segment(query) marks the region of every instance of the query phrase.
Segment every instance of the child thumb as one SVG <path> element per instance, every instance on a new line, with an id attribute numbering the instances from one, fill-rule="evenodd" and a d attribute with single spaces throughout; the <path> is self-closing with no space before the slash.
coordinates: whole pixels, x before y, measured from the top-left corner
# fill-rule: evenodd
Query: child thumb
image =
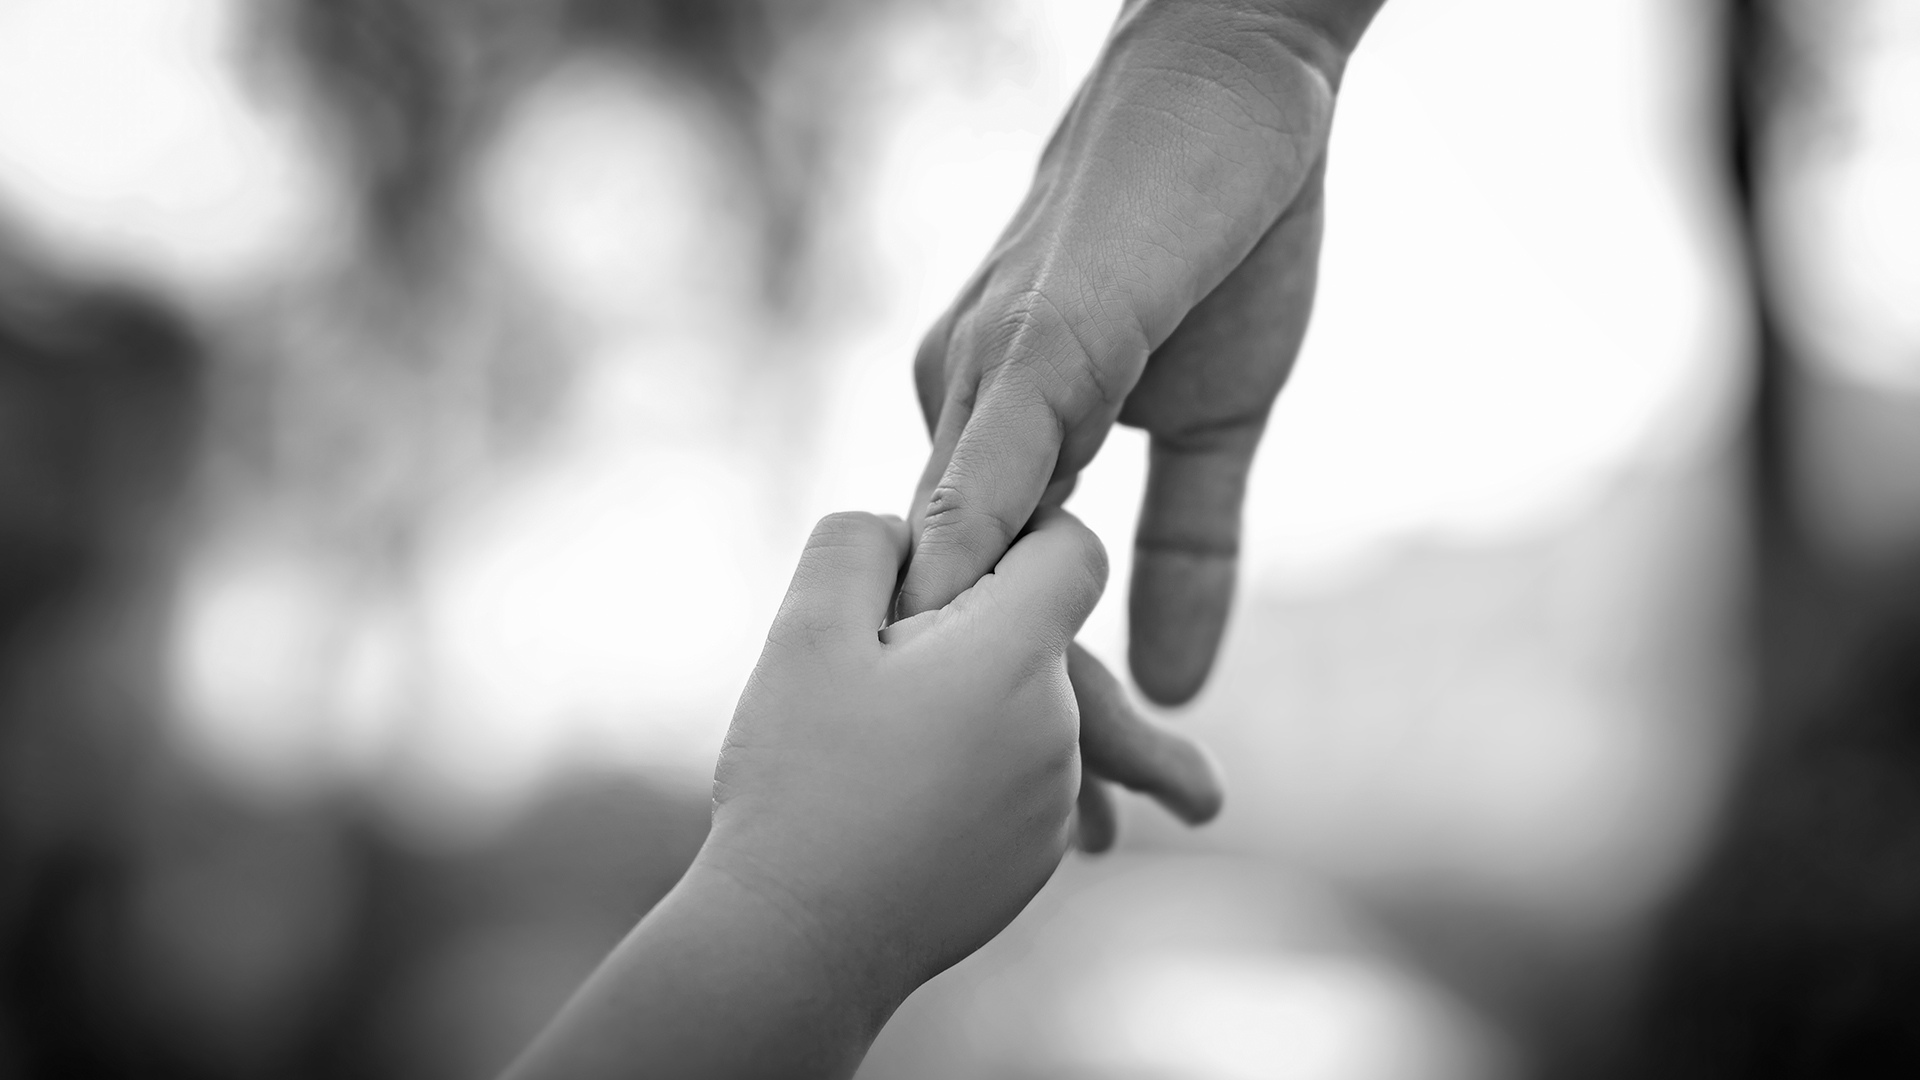
<path id="1" fill-rule="evenodd" d="M 970 591 L 981 594 L 965 605 L 990 609 L 996 633 L 1005 632 L 1028 645 L 1063 653 L 1103 593 L 1108 574 L 1108 559 L 1103 545 L 1096 535 L 1068 511 L 1056 508 L 1039 511 L 1027 532 L 1015 542 L 993 570 Z"/>

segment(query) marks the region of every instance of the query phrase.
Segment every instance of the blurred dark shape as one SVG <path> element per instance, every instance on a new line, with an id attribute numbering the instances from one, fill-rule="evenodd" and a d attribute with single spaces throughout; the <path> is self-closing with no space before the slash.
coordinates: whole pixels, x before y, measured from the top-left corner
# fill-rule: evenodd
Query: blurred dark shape
<path id="1" fill-rule="evenodd" d="M 640 780 L 581 780 L 528 809 L 512 827 L 456 853 L 411 843 L 394 834 L 381 810 L 346 794 L 267 807 L 233 794 L 178 757 L 166 737 L 166 593 L 202 445 L 210 376 L 227 373 L 187 314 L 151 291 L 62 275 L 0 227 L 0 1075 L 27 1077 L 477 1076 L 499 1069 L 622 933 L 675 881 L 705 835 L 708 805 L 698 793 L 658 792 Z M 360 185 L 362 273 L 383 286 L 346 290 L 349 298 L 400 285 L 402 295 L 433 296 L 460 224 L 450 211 L 470 155 L 521 81 L 547 60 L 547 5 L 291 1 L 257 13 L 272 40 L 286 42 Z M 374 353 L 406 362 L 405 348 Z"/>
<path id="2" fill-rule="evenodd" d="M 445 242 L 446 210 L 467 159 L 507 101 L 517 78 L 524 78 L 551 52 L 542 5 L 517 2 L 445 2 L 441 0 L 277 0 L 254 11 L 274 59 L 286 61 L 299 77 L 361 189 L 362 231 L 376 261 L 429 273 Z"/>
<path id="3" fill-rule="evenodd" d="M 1765 710 L 1743 790 L 1727 812 L 1727 831 L 1693 887 L 1670 914 L 1643 1009 L 1649 1061 L 1634 1075 L 1688 1077 L 1911 1077 L 1920 1068 L 1920 837 L 1920 589 L 1898 593 L 1846 591 L 1824 597 L 1826 610 L 1800 604 L 1795 616 L 1815 625 L 1792 628 L 1807 647 L 1792 659 L 1807 686 L 1775 689 L 1793 700 Z"/>
<path id="4" fill-rule="evenodd" d="M 777 310 L 792 298 L 837 111 L 828 96 L 842 90 L 831 78 L 804 79 L 797 108 L 792 80 L 778 88 L 768 85 L 788 51 L 820 29 L 874 16 L 878 8 L 903 0 L 529 0 L 273 0 L 254 11 L 268 65 L 291 68 L 359 180 L 365 239 L 381 263 L 430 272 L 436 253 L 443 253 L 450 194 L 518 91 L 570 51 L 589 50 L 667 72 L 703 89 L 731 125 L 729 135 L 755 164 L 749 175 L 765 211 L 767 298 Z"/>
<path id="5" fill-rule="evenodd" d="M 1743 773 L 1716 846 L 1660 925 L 1636 1013 L 1637 1027 L 1617 1075 L 1654 1077 L 1908 1077 L 1920 1075 L 1920 770 L 1920 550 L 1862 564 L 1811 541 L 1806 500 L 1792 483 L 1792 463 L 1814 433 L 1794 401 L 1810 388 L 1805 358 L 1794 355 L 1781 325 L 1778 262 L 1758 210 L 1767 185 L 1767 138 L 1796 97 L 1819 93 L 1825 80 L 1792 28 L 1858 14 L 1858 5 L 1825 6 L 1792 0 L 1730 0 L 1726 3 L 1728 171 L 1745 238 L 1758 377 L 1747 444 L 1755 574 L 1751 596 L 1750 722 Z"/>
<path id="6" fill-rule="evenodd" d="M 476 1076 L 499 1067 L 636 917 L 671 885 L 705 834 L 705 802 L 627 781 L 582 785 L 537 807 L 509 831 L 458 854 L 423 850 L 394 837 L 374 810 L 343 799 L 269 809 L 234 798 L 171 757 L 163 743 L 162 605 L 156 591 L 196 439 L 205 356 L 193 333 L 161 302 L 131 289 L 61 279 L 14 246 L 0 242 L 0 800 L 0 1075 L 12 1077 Z M 562 959 L 545 972 L 471 963 L 467 985 L 422 974 L 453 971 L 484 945 L 515 934 L 543 944 L 536 956 Z M 459 997 L 518 991 L 504 1004 Z"/>
<path id="7" fill-rule="evenodd" d="M 158 674 L 157 607 L 145 589 L 193 446 L 201 369 L 199 346 L 182 322 L 154 299 L 131 289 L 66 280 L 50 272 L 0 228 L 0 771 L 0 950 L 4 948 L 0 1069 L 14 1075 L 113 1075 L 134 1063 L 123 1036 L 136 1016 L 121 962 L 114 910 L 127 885 L 132 809 L 142 765 L 159 737 L 152 709 Z"/>
<path id="8" fill-rule="evenodd" d="M 168 512 L 186 467 L 197 416 L 199 348 L 188 328 L 160 302 L 129 287 L 71 281 L 44 268 L 0 224 L 0 410 L 0 619 L 10 648 L 20 641 L 31 620 L 76 599 L 75 593 L 97 576 L 153 558 L 153 523 Z"/>

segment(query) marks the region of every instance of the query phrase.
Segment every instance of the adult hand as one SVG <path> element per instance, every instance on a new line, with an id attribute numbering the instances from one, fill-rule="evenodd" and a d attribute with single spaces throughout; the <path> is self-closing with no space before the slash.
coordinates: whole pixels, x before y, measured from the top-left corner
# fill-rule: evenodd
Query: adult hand
<path id="1" fill-rule="evenodd" d="M 1151 442 L 1146 498 L 1137 528 L 1129 610 L 1131 671 L 1146 696 L 1165 705 L 1190 700 L 1207 677 L 1224 627 L 1236 572 L 1241 505 L 1253 452 L 1303 337 L 1313 293 L 1322 217 L 1322 175 L 1335 95 L 1346 60 L 1382 0 L 1127 0 L 1102 54 L 1045 150 L 1033 186 L 999 242 L 923 343 L 915 364 L 916 386 L 934 444 L 913 507 L 917 546 L 900 594 L 903 616 L 941 607 L 991 568 L 1039 507 L 1062 503 L 1116 420 L 1148 430 Z M 1178 763 L 1193 748 L 1165 736 L 1152 743 L 1130 736 L 1142 724 L 1099 663 L 1076 646 L 1074 662 L 1084 738 L 1137 746 L 1119 771 L 1203 795 Z M 1083 823 L 1099 820 L 1101 791 L 1082 796 Z"/>
<path id="2" fill-rule="evenodd" d="M 1042 157 L 1034 186 L 1000 241 L 921 347 L 915 379 L 934 442 L 915 508 L 921 536 L 901 596 L 906 614 L 941 606 L 991 567 L 1039 505 L 1062 501 L 1116 419 L 1148 430 L 1153 441 L 1148 490 L 1136 541 L 1130 658 L 1137 682 L 1157 702 L 1184 702 L 1204 681 L 1223 625 L 1237 557 L 1239 510 L 1252 451 L 1301 340 L 1311 302 L 1321 223 L 1321 172 L 1338 79 L 1347 56 L 1378 0 L 1132 0 Z"/>

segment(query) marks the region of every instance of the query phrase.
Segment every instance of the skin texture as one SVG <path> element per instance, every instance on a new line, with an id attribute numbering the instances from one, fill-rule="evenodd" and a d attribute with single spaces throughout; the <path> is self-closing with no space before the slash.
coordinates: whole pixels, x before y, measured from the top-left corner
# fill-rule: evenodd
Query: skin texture
<path id="1" fill-rule="evenodd" d="M 715 772 L 713 830 L 689 873 L 607 960 L 509 1074 L 514 1077 L 797 1077 L 849 1075 L 889 1015 L 910 992 L 996 935 L 1050 878 L 1068 848 L 1081 776 L 1081 739 L 1067 648 L 1104 587 L 1108 562 L 1098 539 L 1069 514 L 1044 512 L 990 572 L 946 606 L 880 629 L 909 547 L 905 522 L 861 514 L 834 515 L 815 529 L 739 705 Z"/>
<path id="2" fill-rule="evenodd" d="M 1321 236 L 1324 159 L 1340 72 L 1381 0 L 1131 0 L 1042 157 L 1032 188 L 992 252 L 927 336 L 915 361 L 916 385 L 933 444 L 912 511 L 917 543 L 898 603 L 905 616 L 943 606 L 996 562 L 1036 510 L 1062 503 L 1116 421 L 1143 428 L 1152 436 L 1147 490 L 1138 525 L 1129 609 L 1131 674 L 1147 697 L 1164 705 L 1190 701 L 1208 677 L 1225 625 L 1237 570 L 1241 507 L 1253 453 L 1306 330 Z M 1074 660 L 1089 774 L 1191 795 L 1188 805 L 1205 805 L 1191 745 L 1172 737 L 1146 745 L 1129 738 L 1141 723 L 1099 661 L 1075 646 Z M 1082 793 L 1085 840 L 1111 839 L 1111 807 L 1104 791 Z"/>

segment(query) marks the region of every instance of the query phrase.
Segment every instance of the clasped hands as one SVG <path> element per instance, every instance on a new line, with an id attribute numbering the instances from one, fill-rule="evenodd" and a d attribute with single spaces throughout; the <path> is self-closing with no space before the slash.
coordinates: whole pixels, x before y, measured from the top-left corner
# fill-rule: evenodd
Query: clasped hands
<path id="1" fill-rule="evenodd" d="M 1263 4 L 1250 0 L 1132 0 L 1043 155 L 1033 187 L 990 255 L 928 334 L 915 362 L 916 387 L 933 443 L 909 521 L 837 514 L 817 528 L 735 720 L 716 775 L 716 815 L 702 863 L 761 894 L 800 899 L 798 921 L 841 944 L 870 927 L 898 969 L 929 977 L 997 933 L 1049 877 L 1071 836 L 1090 851 L 1113 841 L 1112 782 L 1145 793 L 1190 823 L 1216 814 L 1222 794 L 1210 759 L 1193 741 L 1139 715 L 1108 668 L 1072 640 L 1106 582 L 1105 550 L 1061 505 L 1115 421 L 1145 428 L 1152 442 L 1130 592 L 1130 668 L 1144 694 L 1162 704 L 1189 701 L 1208 676 L 1225 624 L 1237 569 L 1241 506 L 1254 450 L 1306 330 L 1321 234 L 1324 156 L 1339 75 L 1375 1 Z"/>
<path id="2" fill-rule="evenodd" d="M 1326 145 L 1341 69 L 1378 2 L 1281 3 L 1132 0 L 1043 154 L 1033 186 L 991 253 L 927 336 L 915 361 L 916 387 L 933 446 L 915 501 L 912 524 L 917 540 L 898 601 L 904 616 L 939 608 L 991 569 L 1037 511 L 1062 504 L 1116 421 L 1145 429 L 1151 438 L 1146 493 L 1137 528 L 1129 601 L 1130 671 L 1146 697 L 1164 705 L 1188 702 L 1206 680 L 1223 633 L 1237 570 L 1241 509 L 1254 450 L 1304 335 L 1316 283 Z M 1086 771 L 1078 801 L 1079 845 L 1099 851 L 1114 839 L 1109 781 L 1151 795 L 1185 821 L 1204 821 L 1220 806 L 1218 781 L 1197 745 L 1138 714 L 1104 664 L 1076 644 L 1068 655 Z"/>
<path id="3" fill-rule="evenodd" d="M 1222 795 L 1208 757 L 1191 741 L 1137 714 L 1115 676 L 1073 640 L 1106 583 L 1105 549 L 1062 505 L 1115 421 L 1146 429 L 1152 444 L 1129 595 L 1130 671 L 1146 696 L 1165 705 L 1191 700 L 1207 677 L 1220 641 L 1237 571 L 1240 513 L 1253 453 L 1303 337 L 1315 283 L 1327 134 L 1345 60 L 1381 0 L 1128 0 L 1100 58 L 1045 150 L 1032 188 L 1000 240 L 918 351 L 915 383 L 933 444 L 909 520 L 836 514 L 816 528 L 737 710 L 715 773 L 713 829 L 686 876 L 635 928 L 516 1065 L 513 1076 L 849 1076 L 889 1015 L 918 986 L 998 934 L 1052 875 L 1073 836 L 1089 851 L 1113 841 L 1112 782 L 1149 794 L 1190 823 L 1217 813 Z"/>

